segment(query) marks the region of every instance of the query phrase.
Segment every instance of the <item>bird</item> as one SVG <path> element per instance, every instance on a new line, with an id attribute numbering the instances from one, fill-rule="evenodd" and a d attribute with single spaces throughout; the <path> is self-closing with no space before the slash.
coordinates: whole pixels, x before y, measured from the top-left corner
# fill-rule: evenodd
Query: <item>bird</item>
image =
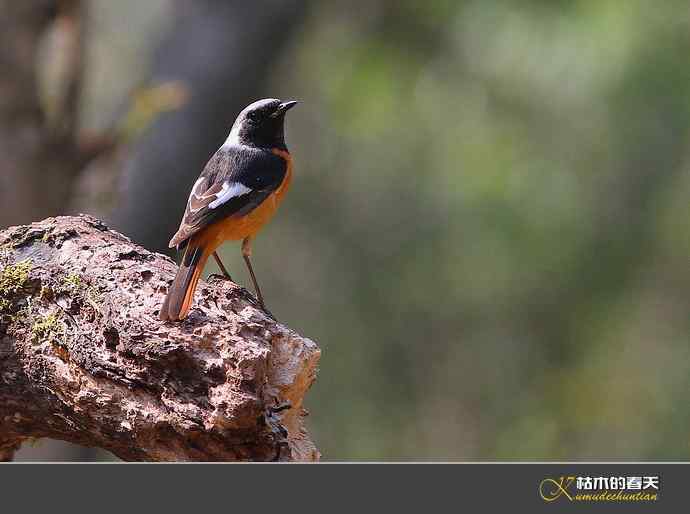
<path id="1" fill-rule="evenodd" d="M 179 228 L 170 241 L 169 246 L 183 252 L 179 268 L 160 309 L 159 318 L 165 321 L 180 321 L 187 316 L 192 305 L 195 289 L 208 258 L 212 255 L 226 279 L 232 279 L 215 250 L 226 241 L 242 241 L 241 250 L 261 308 L 273 317 L 267 309 L 251 263 L 252 241 L 260 229 L 271 219 L 290 186 L 293 171 L 292 158 L 285 142 L 285 115 L 299 101 L 268 98 L 250 103 L 237 117 L 226 140 L 210 159 L 192 187 Z"/>

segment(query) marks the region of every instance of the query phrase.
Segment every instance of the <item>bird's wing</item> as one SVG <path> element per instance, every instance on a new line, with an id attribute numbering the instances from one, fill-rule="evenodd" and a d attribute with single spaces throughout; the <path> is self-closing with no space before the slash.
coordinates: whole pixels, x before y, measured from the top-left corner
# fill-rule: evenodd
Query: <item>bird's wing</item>
<path id="1" fill-rule="evenodd" d="M 229 216 L 242 216 L 252 211 L 280 186 L 285 176 L 287 166 L 284 159 L 266 150 L 237 146 L 225 146 L 220 148 L 208 162 L 192 189 L 180 227 L 170 242 L 170 247 L 179 247 L 192 236 L 207 226 Z"/>

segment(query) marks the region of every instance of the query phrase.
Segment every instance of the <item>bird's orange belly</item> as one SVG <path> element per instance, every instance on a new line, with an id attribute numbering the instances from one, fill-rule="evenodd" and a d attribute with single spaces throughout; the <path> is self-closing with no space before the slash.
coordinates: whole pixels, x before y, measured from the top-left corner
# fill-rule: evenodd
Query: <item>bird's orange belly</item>
<path id="1" fill-rule="evenodd" d="M 278 189 L 269 196 L 256 208 L 246 215 L 237 217 L 231 216 L 217 223 L 217 236 L 220 242 L 228 240 L 240 240 L 254 235 L 271 219 L 281 202 L 290 185 L 292 177 L 292 161 L 289 153 L 276 150 L 274 152 L 286 160 L 287 166 L 285 177 Z"/>

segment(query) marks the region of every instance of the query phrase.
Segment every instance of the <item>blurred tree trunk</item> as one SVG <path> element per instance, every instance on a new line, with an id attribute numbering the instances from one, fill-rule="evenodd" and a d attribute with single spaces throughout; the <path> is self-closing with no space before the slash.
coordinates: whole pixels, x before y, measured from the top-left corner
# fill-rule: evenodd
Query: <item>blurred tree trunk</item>
<path id="1" fill-rule="evenodd" d="M 82 58 L 83 10 L 80 0 L 30 0 L 22 1 L 0 0 L 0 62 L 3 70 L 0 76 L 0 188 L 0 226 L 18 224 L 60 213 L 68 201 L 73 181 L 89 157 L 79 147 L 76 134 L 76 122 L 82 71 Z M 48 29 L 58 23 L 63 36 L 65 55 L 63 62 L 64 92 L 60 104 L 55 106 L 58 113 L 59 124 L 49 124 L 40 100 L 37 59 L 40 44 Z"/>
<path id="2" fill-rule="evenodd" d="M 190 187 L 210 156 L 225 138 L 237 113 L 251 101 L 270 94 L 265 92 L 272 66 L 293 32 L 300 27 L 307 10 L 307 2 L 295 0 L 271 0 L 260 2 L 217 0 L 191 1 L 182 0 L 177 3 L 178 20 L 168 38 L 161 45 L 156 55 L 152 73 L 153 81 L 181 81 L 191 95 L 185 107 L 158 120 L 136 145 L 125 167 L 121 205 L 110 217 L 110 223 L 150 250 L 167 251 L 168 241 L 177 228 Z"/>

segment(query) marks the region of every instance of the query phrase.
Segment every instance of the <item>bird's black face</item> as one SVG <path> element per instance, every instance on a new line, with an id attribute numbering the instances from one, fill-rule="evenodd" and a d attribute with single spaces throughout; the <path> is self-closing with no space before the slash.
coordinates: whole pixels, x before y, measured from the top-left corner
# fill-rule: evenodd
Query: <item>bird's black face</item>
<path id="1" fill-rule="evenodd" d="M 243 110 L 237 118 L 232 130 L 236 134 L 239 143 L 257 147 L 286 149 L 284 138 L 284 121 L 286 112 L 299 102 L 293 101 L 283 102 L 277 99 L 264 99 L 253 103 Z"/>

